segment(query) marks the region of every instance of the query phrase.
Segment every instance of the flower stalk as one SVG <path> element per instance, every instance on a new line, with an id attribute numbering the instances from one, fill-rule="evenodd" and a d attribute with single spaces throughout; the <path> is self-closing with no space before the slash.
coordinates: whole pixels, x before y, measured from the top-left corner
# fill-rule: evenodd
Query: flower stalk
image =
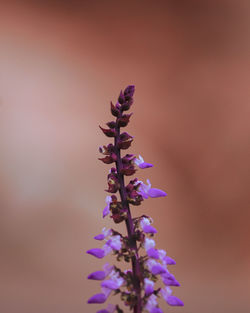
<path id="1" fill-rule="evenodd" d="M 117 261 L 131 263 L 132 268 L 125 271 L 114 265 L 104 264 L 103 269 L 89 274 L 88 279 L 101 281 L 101 292 L 89 298 L 88 303 L 105 303 L 111 293 L 119 294 L 123 304 L 135 313 L 147 312 L 152 313 L 163 313 L 157 301 L 161 295 L 170 306 L 182 306 L 183 302 L 172 294 L 171 286 L 179 286 L 180 284 L 170 272 L 167 266 L 175 264 L 174 260 L 168 256 L 165 250 L 155 248 L 155 241 L 151 238 L 158 232 L 152 225 L 152 218 L 143 215 L 132 219 L 130 205 L 137 206 L 150 197 L 152 198 L 165 197 L 166 193 L 160 189 L 152 188 L 149 179 L 146 184 L 136 178 L 131 180 L 126 186 L 125 177 L 131 176 L 137 171 L 136 167 L 144 169 L 154 166 L 144 161 L 140 155 L 137 159 L 133 154 L 122 155 L 122 150 L 128 149 L 134 138 L 126 132 L 121 132 L 121 128 L 127 126 L 132 114 L 124 114 L 133 105 L 134 86 L 128 86 L 119 96 L 116 105 L 111 104 L 111 113 L 117 119 L 107 123 L 108 129 L 100 127 L 103 133 L 108 137 L 113 138 L 114 142 L 99 148 L 100 153 L 104 155 L 100 160 L 106 164 L 116 163 L 110 170 L 107 177 L 109 188 L 105 190 L 112 195 L 106 197 L 106 206 L 103 211 L 103 217 L 110 215 L 116 225 L 125 221 L 127 234 L 123 235 L 116 230 L 103 228 L 102 233 L 93 238 L 99 241 L 105 241 L 104 247 L 87 250 L 88 254 L 100 259 L 112 252 Z M 105 309 L 101 309 L 96 313 L 121 313 L 125 312 L 117 305 L 109 304 Z M 158 280 L 162 280 L 163 288 L 155 288 L 155 284 Z M 114 194 L 119 193 L 120 199 Z"/>
<path id="2" fill-rule="evenodd" d="M 136 294 L 136 298 L 137 300 L 133 310 L 136 313 L 142 313 L 141 295 L 141 291 L 140 276 L 141 278 L 139 259 L 137 244 L 135 238 L 135 233 L 134 226 L 129 205 L 127 199 L 127 195 L 124 180 L 124 176 L 121 172 L 122 166 L 121 154 L 121 150 L 118 146 L 119 139 L 120 135 L 120 127 L 118 122 L 122 116 L 122 112 L 120 112 L 116 120 L 116 126 L 115 128 L 116 132 L 115 141 L 115 150 L 117 158 L 116 163 L 116 167 L 118 179 L 120 186 L 119 192 L 122 204 L 122 208 L 126 210 L 127 217 L 125 221 L 128 235 L 128 242 L 130 243 L 130 247 L 133 252 L 132 261 L 133 281 Z"/>

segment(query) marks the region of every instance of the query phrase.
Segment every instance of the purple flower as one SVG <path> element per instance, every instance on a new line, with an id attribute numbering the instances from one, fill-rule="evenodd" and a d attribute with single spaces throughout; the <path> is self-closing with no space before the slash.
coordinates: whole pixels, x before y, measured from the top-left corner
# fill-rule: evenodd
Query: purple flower
<path id="1" fill-rule="evenodd" d="M 120 277 L 119 273 L 114 270 L 113 269 L 109 275 L 110 279 L 108 280 L 106 280 L 101 283 L 101 287 L 102 287 L 113 290 L 120 288 L 120 286 L 124 283 L 124 279 L 121 277 Z"/>
<path id="2" fill-rule="evenodd" d="M 145 306 L 145 309 L 151 313 L 156 312 L 158 312 L 154 310 L 157 308 L 158 308 L 157 298 L 153 293 L 147 300 L 147 302 Z"/>
<path id="3" fill-rule="evenodd" d="M 87 251 L 87 253 L 92 255 L 96 257 L 101 259 L 102 258 L 105 256 L 105 251 L 103 249 L 97 248 L 93 248 L 95 249 L 91 249 Z"/>
<path id="4" fill-rule="evenodd" d="M 107 196 L 105 202 L 106 200 L 106 206 L 103 210 L 103 218 L 109 214 L 110 212 L 110 204 L 112 201 L 112 200 L 111 196 Z"/>
<path id="5" fill-rule="evenodd" d="M 105 294 L 101 293 L 97 294 L 96 294 L 89 299 L 88 302 L 89 303 L 104 303 L 106 301 L 106 297 Z"/>
<path id="6" fill-rule="evenodd" d="M 153 259 L 148 259 L 146 263 L 149 270 L 153 275 L 156 275 L 166 273 L 167 271 L 160 263 Z"/>
<path id="7" fill-rule="evenodd" d="M 166 251 L 161 249 L 159 250 L 158 250 L 160 258 L 160 259 L 165 266 L 168 265 L 174 265 L 176 264 L 175 260 L 174 260 L 170 257 L 166 255 Z"/>
<path id="8" fill-rule="evenodd" d="M 159 254 L 157 249 L 154 249 L 155 243 L 156 242 L 152 239 L 146 238 L 145 237 L 144 246 L 146 250 L 147 254 L 150 258 L 159 259 Z"/>
<path id="9" fill-rule="evenodd" d="M 110 229 L 106 229 L 106 228 L 105 226 L 102 230 L 102 233 L 94 237 L 94 239 L 99 240 L 104 240 L 104 239 L 112 234 L 112 230 Z"/>
<path id="10" fill-rule="evenodd" d="M 140 225 L 142 229 L 145 233 L 150 233 L 152 234 L 157 233 L 157 230 L 153 227 L 149 224 L 151 224 L 149 219 L 144 217 L 143 217 L 140 222 Z"/>
<path id="11" fill-rule="evenodd" d="M 163 260 L 165 264 L 170 265 L 175 265 L 176 264 L 175 260 L 168 256 L 164 257 L 164 260 Z"/>
<path id="12" fill-rule="evenodd" d="M 153 167 L 153 164 L 148 163 L 144 162 L 144 160 L 141 156 L 140 154 L 138 159 L 136 158 L 135 157 L 134 162 L 139 168 L 143 169 Z"/>
<path id="13" fill-rule="evenodd" d="M 137 182 L 140 183 L 138 194 L 139 193 L 144 199 L 148 199 L 148 197 L 154 198 L 161 197 L 165 197 L 167 194 L 163 191 L 159 189 L 155 188 L 151 188 L 151 184 L 148 178 L 147 181 L 147 185 L 140 181 Z"/>
<path id="14" fill-rule="evenodd" d="M 112 252 L 113 250 L 118 251 L 120 250 L 122 246 L 121 237 L 120 235 L 116 235 L 114 236 L 110 236 L 110 237 L 107 241 L 103 247 L 104 253 L 105 256 Z"/>
<path id="15" fill-rule="evenodd" d="M 147 250 L 147 253 L 150 258 L 159 259 L 159 254 L 157 249 L 151 248 Z"/>
<path id="16" fill-rule="evenodd" d="M 170 287 L 164 287 L 166 288 L 162 288 L 161 291 L 160 291 L 163 297 L 167 303 L 171 306 L 182 306 L 184 305 L 182 301 L 178 298 L 174 296 L 170 295 L 172 294 L 172 289 L 171 291 Z"/>
<path id="17" fill-rule="evenodd" d="M 94 272 L 88 275 L 88 279 L 97 280 L 101 280 L 105 279 L 106 275 L 104 271 L 97 271 L 95 272 Z"/>
<path id="18" fill-rule="evenodd" d="M 90 274 L 89 273 L 88 279 L 97 280 L 104 280 L 106 277 L 107 276 L 111 273 L 114 267 L 114 266 L 109 265 L 109 263 L 106 263 L 103 267 L 103 271 L 97 271 Z"/>
<path id="19" fill-rule="evenodd" d="M 156 247 L 155 246 L 155 241 L 152 239 L 146 237 L 144 241 L 144 246 L 147 252 L 149 249 Z"/>
<path id="20" fill-rule="evenodd" d="M 145 278 L 144 281 L 144 285 L 145 295 L 147 295 L 147 296 L 153 293 L 154 291 L 154 282 L 152 281 L 147 278 Z"/>
<path id="21" fill-rule="evenodd" d="M 168 272 L 161 275 L 161 276 L 163 283 L 167 286 L 176 286 L 176 287 L 180 286 L 180 283 L 175 279 L 174 275 Z"/>
<path id="22" fill-rule="evenodd" d="M 113 249 L 114 250 L 120 250 L 122 245 L 121 238 L 121 236 L 119 235 L 114 235 L 116 236 L 111 236 L 109 240 L 107 241 L 106 245 L 107 245 Z"/>
<path id="23" fill-rule="evenodd" d="M 162 265 L 158 264 L 156 265 L 154 265 L 151 269 L 152 274 L 154 275 L 163 274 L 161 273 L 166 273 L 166 270 Z"/>

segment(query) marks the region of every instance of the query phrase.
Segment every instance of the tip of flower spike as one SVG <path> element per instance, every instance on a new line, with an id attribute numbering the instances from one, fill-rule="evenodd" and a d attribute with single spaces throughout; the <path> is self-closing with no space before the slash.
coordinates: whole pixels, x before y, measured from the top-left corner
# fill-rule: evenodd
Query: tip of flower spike
<path id="1" fill-rule="evenodd" d="M 101 293 L 97 294 L 96 294 L 89 299 L 88 302 L 90 304 L 94 303 L 98 303 L 100 304 L 105 302 L 106 301 L 106 297 L 105 294 Z"/>
<path id="2" fill-rule="evenodd" d="M 132 97 L 135 91 L 135 85 L 128 85 L 124 91 L 124 96 L 128 96 Z"/>

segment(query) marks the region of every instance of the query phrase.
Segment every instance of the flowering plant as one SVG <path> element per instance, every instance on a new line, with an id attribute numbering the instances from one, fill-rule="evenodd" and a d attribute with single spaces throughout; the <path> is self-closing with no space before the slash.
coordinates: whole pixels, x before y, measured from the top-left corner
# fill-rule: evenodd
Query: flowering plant
<path id="1" fill-rule="evenodd" d="M 103 217 L 110 215 L 116 225 L 125 221 L 127 234 L 123 235 L 116 230 L 103 228 L 102 233 L 93 238 L 105 242 L 102 248 L 96 248 L 88 250 L 88 254 L 100 259 L 111 253 L 116 257 L 117 261 L 124 261 L 132 264 L 132 268 L 124 271 L 114 265 L 104 264 L 103 269 L 89 274 L 88 279 L 101 281 L 101 293 L 96 294 L 89 298 L 88 303 L 104 303 L 111 294 L 120 294 L 121 299 L 127 307 L 135 313 L 147 312 L 154 313 L 162 313 L 157 301 L 161 295 L 170 306 L 183 306 L 183 302 L 172 294 L 171 287 L 181 285 L 169 271 L 168 265 L 176 264 L 174 260 L 168 256 L 165 250 L 155 248 L 155 242 L 153 237 L 157 231 L 152 225 L 152 219 L 145 215 L 133 218 L 131 214 L 130 205 L 137 206 L 141 204 L 144 199 L 162 197 L 166 196 L 165 192 L 156 188 L 152 188 L 149 179 L 146 184 L 136 178 L 132 179 L 126 186 L 124 178 L 132 175 L 136 172 L 136 168 L 145 169 L 154 166 L 144 161 L 141 156 L 137 157 L 132 154 L 121 155 L 121 150 L 128 150 L 134 138 L 126 132 L 121 132 L 121 128 L 128 125 L 132 113 L 128 114 L 123 113 L 131 108 L 135 87 L 130 85 L 119 96 L 116 105 L 111 104 L 111 113 L 117 119 L 107 123 L 108 128 L 100 128 L 106 136 L 114 138 L 114 142 L 98 149 L 104 156 L 100 160 L 106 164 L 115 163 L 115 167 L 111 168 L 107 177 L 108 183 L 107 192 L 113 194 L 106 197 L 106 205 L 103 211 Z M 105 309 L 101 309 L 96 313 L 124 313 L 118 305 L 109 304 Z M 164 287 L 155 287 L 156 281 L 161 281 Z M 115 194 L 119 191 L 120 200 Z"/>

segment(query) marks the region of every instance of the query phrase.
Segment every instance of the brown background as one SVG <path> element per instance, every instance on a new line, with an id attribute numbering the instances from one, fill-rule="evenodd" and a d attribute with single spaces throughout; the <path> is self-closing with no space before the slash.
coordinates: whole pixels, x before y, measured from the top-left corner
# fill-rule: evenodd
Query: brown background
<path id="1" fill-rule="evenodd" d="M 145 213 L 152 216 L 159 232 L 156 238 L 159 248 L 164 248 L 178 261 L 173 271 L 182 286 L 174 291 L 185 303 L 184 309 L 164 307 L 164 312 L 207 313 L 250 313 L 249 291 L 250 267 L 249 241 L 250 237 L 249 219 L 250 153 L 249 95 L 250 57 L 249 35 L 250 1 L 173 0 L 169 1 L 42 1 L 0 2 L 0 184 L 1 188 L 0 251 L 0 313 L 66 313 L 95 312 L 98 306 L 86 305 L 87 298 L 99 290 L 97 283 L 86 280 L 87 274 L 100 268 L 104 261 L 95 260 L 84 252 L 97 244 L 92 238 L 108 222 L 100 217 L 104 205 L 107 167 L 97 161 L 98 146 L 108 142 L 98 129 L 98 125 L 110 120 L 109 101 L 116 99 L 120 89 L 129 84 L 136 84 L 134 115 L 128 131 L 136 137 L 131 151 L 142 154 L 146 160 L 155 164 L 154 168 L 137 173 L 140 178 L 150 178 L 153 185 L 169 192 L 166 199 L 149 199 L 142 207 L 133 209 L 133 215 Z"/>

